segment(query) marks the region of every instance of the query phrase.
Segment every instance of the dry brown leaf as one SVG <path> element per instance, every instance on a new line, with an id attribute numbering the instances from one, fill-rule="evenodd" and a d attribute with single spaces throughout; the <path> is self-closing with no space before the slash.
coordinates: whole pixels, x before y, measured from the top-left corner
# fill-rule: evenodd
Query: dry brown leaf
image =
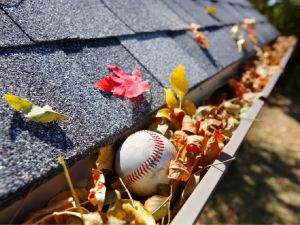
<path id="1" fill-rule="evenodd" d="M 190 177 L 190 175 L 192 167 L 189 165 L 184 164 L 180 159 L 178 160 L 174 159 L 176 160 L 171 160 L 169 168 L 169 173 L 168 178 L 176 180 L 180 180 L 187 181 Z"/>
<path id="2" fill-rule="evenodd" d="M 71 198 L 73 199 L 73 195 L 72 195 L 71 191 L 63 191 L 54 197 L 48 202 L 47 207 L 49 207 L 53 205 L 63 205 L 65 204 L 67 200 Z M 76 194 L 79 201 L 79 202 L 83 202 L 87 201 L 88 195 L 88 193 L 86 189 L 84 188 L 78 189 L 80 188 L 76 188 L 75 191 Z M 69 205 L 71 207 L 73 207 L 71 203 L 71 206 Z M 64 201 L 65 203 L 63 203 Z M 68 208 L 68 206 L 66 207 Z M 74 203 L 75 205 L 75 202 Z"/>
<path id="3" fill-rule="evenodd" d="M 95 206 L 97 205 L 99 213 L 101 211 L 104 204 L 106 191 L 106 186 L 104 185 L 105 181 L 104 175 L 103 174 L 100 170 L 92 169 L 92 173 L 91 177 L 88 178 L 88 182 L 87 189 L 89 189 L 89 194 L 88 198 L 89 202 L 93 204 Z M 91 188 L 90 189 L 91 186 L 92 183 L 95 186 Z M 91 184 L 89 184 L 90 181 Z"/>
<path id="4" fill-rule="evenodd" d="M 176 147 L 177 151 L 184 145 L 188 142 L 187 141 L 188 136 L 185 132 L 181 131 L 176 131 L 173 136 L 173 139 L 176 144 Z"/>
<path id="5" fill-rule="evenodd" d="M 227 101 L 226 102 L 224 105 L 224 107 L 230 115 L 235 116 L 239 116 L 240 111 L 241 109 L 240 105 L 235 104 L 231 103 L 233 102 Z"/>
<path id="6" fill-rule="evenodd" d="M 208 127 L 212 125 L 218 127 L 216 128 L 220 128 L 222 125 L 223 124 L 222 121 L 220 121 L 216 119 L 208 118 L 210 119 L 205 119 L 205 123 L 206 122 Z"/>
<path id="7" fill-rule="evenodd" d="M 200 108 L 199 106 L 196 112 L 194 117 L 192 117 L 196 120 L 200 120 L 199 121 L 205 117 L 209 115 L 215 115 L 216 111 L 217 113 L 217 109 L 216 107 L 208 106 L 201 106 Z"/>
<path id="8" fill-rule="evenodd" d="M 191 177 L 187 183 L 179 199 L 172 208 L 171 213 L 171 215 L 174 219 L 174 217 L 178 212 L 181 208 L 181 207 L 190 196 L 199 183 L 202 178 L 201 173 L 202 171 L 200 170 L 196 172 L 191 176 Z"/>
<path id="9" fill-rule="evenodd" d="M 183 119 L 186 114 L 182 109 L 176 108 L 170 108 L 170 117 L 173 118 L 174 118 L 180 122 L 182 122 Z"/>
<path id="10" fill-rule="evenodd" d="M 197 130 L 193 120 L 192 120 L 190 116 L 186 115 L 185 115 L 182 122 L 182 129 L 180 130 L 187 132 L 187 134 L 197 134 Z"/>
<path id="11" fill-rule="evenodd" d="M 204 143 L 204 137 L 196 135 L 191 135 L 193 136 L 188 136 L 187 144 L 186 149 L 186 151 L 190 151 L 195 153 L 197 155 L 201 155 L 204 151 L 204 146 L 203 141 Z"/>
<path id="12" fill-rule="evenodd" d="M 200 160 L 200 166 L 204 167 L 205 166 L 213 163 L 218 156 L 220 155 L 221 151 L 219 147 L 217 139 L 215 135 L 213 134 L 211 138 L 209 140 L 207 144 L 207 146 Z"/>
<path id="13" fill-rule="evenodd" d="M 99 170 L 108 169 L 106 170 L 112 171 L 113 169 L 113 164 L 115 155 L 115 151 L 113 150 L 112 145 L 109 145 L 102 148 L 98 151 L 98 158 L 96 162 L 97 169 Z"/>

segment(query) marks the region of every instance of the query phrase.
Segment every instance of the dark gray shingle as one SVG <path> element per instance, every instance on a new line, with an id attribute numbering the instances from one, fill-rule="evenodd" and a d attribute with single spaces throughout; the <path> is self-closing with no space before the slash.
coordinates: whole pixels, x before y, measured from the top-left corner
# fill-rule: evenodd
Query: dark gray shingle
<path id="1" fill-rule="evenodd" d="M 221 25 L 221 22 L 205 12 L 205 10 L 206 8 L 199 4 L 195 1 L 191 0 L 181 1 L 183 0 L 174 0 L 174 3 L 172 4 L 176 4 L 176 3 L 181 7 L 195 19 L 194 23 L 196 23 L 202 26 L 202 27 L 211 26 L 217 26 Z"/>
<path id="2" fill-rule="evenodd" d="M 119 39 L 124 46 L 132 53 L 135 58 L 150 71 L 150 73 L 158 79 L 164 87 L 171 88 L 170 81 L 170 76 L 175 69 L 183 62 L 188 83 L 190 88 L 192 88 L 196 85 L 205 80 L 208 76 L 203 69 L 199 67 L 192 57 L 191 57 L 177 45 L 175 41 L 170 38 L 166 33 L 158 33 L 152 34 L 139 35 L 128 37 L 119 37 Z"/>
<path id="3" fill-rule="evenodd" d="M 43 124 L 30 122 L 8 104 L 5 99 L 0 98 L 0 141 L 1 145 L 0 152 L 0 182 L 1 186 L 0 193 L 0 207 L 7 206 L 8 197 L 14 196 L 13 200 L 23 193 L 19 191 L 31 185 L 39 179 L 44 181 L 62 172 L 56 157 L 62 155 L 68 165 L 72 164 L 123 135 L 131 127 L 144 120 L 165 103 L 165 93 L 160 84 L 115 40 L 108 39 L 103 41 L 84 42 L 61 45 L 61 49 L 58 45 L 50 45 L 35 47 L 24 47 L 11 50 L 0 50 L 0 95 L 11 94 L 26 98 L 35 104 L 41 106 L 48 104 L 55 110 L 70 116 L 74 120 L 65 120 Z M 129 99 L 122 97 L 115 98 L 111 93 L 106 93 L 93 86 L 97 82 L 105 77 L 110 70 L 104 65 L 105 63 L 118 66 L 130 75 L 133 67 L 144 73 L 143 80 L 149 80 L 151 91 L 133 99 Z"/>
<path id="4" fill-rule="evenodd" d="M 33 39 L 37 41 L 49 41 L 67 39 L 78 39 L 97 38 L 129 34 L 134 33 L 98 0 L 86 0 L 84 1 L 76 0 L 54 1 L 48 0 L 25 0 L 17 7 L 3 7 L 19 26 Z"/>
<path id="5" fill-rule="evenodd" d="M 170 32 L 168 33 L 182 49 L 190 55 L 195 61 L 198 65 L 199 67 L 203 68 L 208 75 L 210 77 L 214 75 L 220 71 L 222 67 L 221 67 L 217 61 L 215 61 L 208 50 L 201 48 L 201 43 L 193 38 L 194 34 L 188 34 L 186 33 L 191 33 L 191 31 L 180 31 L 176 32 Z"/>
<path id="6" fill-rule="evenodd" d="M 30 39 L 23 33 L 17 25 L 13 23 L 13 22 L 5 13 L 5 12 L 0 9 L 0 31 L 1 29 L 0 36 L 0 47 L 11 46 L 22 45 L 26 44 L 30 44 L 32 43 Z"/>
<path id="7" fill-rule="evenodd" d="M 169 30 L 181 30 L 184 28 L 176 24 L 162 14 L 163 11 L 167 16 L 180 23 L 185 23 L 182 19 L 175 14 L 171 9 L 160 0 L 145 1 L 141 0 L 113 0 L 115 1 L 107 0 L 102 0 L 113 12 L 133 30 L 136 32 L 151 32 Z"/>

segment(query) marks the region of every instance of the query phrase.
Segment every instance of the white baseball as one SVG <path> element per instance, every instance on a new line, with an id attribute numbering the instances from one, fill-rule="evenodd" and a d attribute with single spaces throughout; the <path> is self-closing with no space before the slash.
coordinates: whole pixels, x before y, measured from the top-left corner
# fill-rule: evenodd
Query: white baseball
<path id="1" fill-rule="evenodd" d="M 129 136 L 119 149 L 116 155 L 115 162 L 116 172 L 118 176 L 120 176 L 131 193 L 143 196 L 157 194 L 159 190 L 158 187 L 160 183 L 170 184 L 170 180 L 168 177 L 169 166 L 171 159 L 175 159 L 177 153 L 175 147 L 168 139 L 161 135 L 151 131 L 145 130 L 141 130 Z"/>

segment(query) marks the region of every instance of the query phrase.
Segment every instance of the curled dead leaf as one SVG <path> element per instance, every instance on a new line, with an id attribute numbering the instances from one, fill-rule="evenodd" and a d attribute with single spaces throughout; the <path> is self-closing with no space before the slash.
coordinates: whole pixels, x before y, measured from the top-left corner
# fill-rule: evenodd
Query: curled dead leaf
<path id="1" fill-rule="evenodd" d="M 106 190 L 106 186 L 104 185 L 105 181 L 105 180 L 104 176 L 102 172 L 98 170 L 92 169 L 92 175 L 88 179 L 89 182 L 87 186 L 87 189 L 89 189 L 89 194 L 88 198 L 89 202 L 95 206 L 97 205 L 98 209 L 98 210 L 100 213 L 102 209 L 105 201 Z M 94 187 L 91 186 L 94 185 Z"/>
<path id="2" fill-rule="evenodd" d="M 212 106 L 200 106 L 202 107 L 198 107 L 198 109 L 197 109 L 195 114 L 193 118 L 196 120 L 200 120 L 199 121 L 205 117 L 209 115 L 215 115 L 216 111 L 217 113 L 217 108 Z"/>
<path id="3" fill-rule="evenodd" d="M 113 169 L 113 165 L 115 154 L 115 152 L 113 148 L 112 149 L 112 145 L 107 145 L 109 146 L 102 147 L 98 152 L 98 158 L 96 162 L 97 169 L 100 170 L 106 169 L 110 171 L 114 170 Z"/>
<path id="4" fill-rule="evenodd" d="M 171 160 L 169 168 L 169 173 L 168 178 L 176 180 L 180 180 L 187 181 L 190 177 L 190 175 L 192 167 L 189 165 L 184 164 L 181 160 L 174 159 L 176 160 Z"/>
<path id="5" fill-rule="evenodd" d="M 230 115 L 235 116 L 239 116 L 240 109 L 241 109 L 240 105 L 234 104 L 232 102 L 228 101 L 226 101 L 224 105 L 224 107 Z"/>
<path id="6" fill-rule="evenodd" d="M 152 215 L 154 217 L 155 221 L 157 221 L 165 217 L 168 213 L 168 211 L 170 207 L 170 201 L 169 197 L 160 196 L 158 195 L 154 195 L 146 200 L 144 206 Z"/>
<path id="7" fill-rule="evenodd" d="M 188 136 L 187 145 L 186 147 L 186 151 L 190 151 L 195 153 L 196 155 L 200 155 L 202 154 L 204 150 L 204 146 L 203 141 L 204 143 L 204 137 L 196 135 L 191 135 L 193 136 Z"/>
<path id="8" fill-rule="evenodd" d="M 197 130 L 193 120 L 192 120 L 190 116 L 186 115 L 185 115 L 182 122 L 182 129 L 180 130 L 187 132 L 187 134 L 197 134 Z"/>
<path id="9" fill-rule="evenodd" d="M 220 154 L 221 153 L 221 149 L 219 147 L 217 139 L 215 135 L 213 134 L 211 138 L 208 140 L 206 150 L 205 148 L 204 153 L 202 156 L 200 160 L 200 166 L 203 167 L 207 165 L 212 164 L 215 160 Z"/>

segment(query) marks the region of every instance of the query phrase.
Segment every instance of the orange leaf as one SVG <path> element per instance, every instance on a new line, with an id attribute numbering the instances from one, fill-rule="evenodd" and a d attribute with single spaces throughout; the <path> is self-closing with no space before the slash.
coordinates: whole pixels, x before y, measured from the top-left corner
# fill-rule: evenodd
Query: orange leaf
<path id="1" fill-rule="evenodd" d="M 202 41 L 203 37 L 203 33 L 202 32 L 198 32 L 195 37 L 195 40 L 200 41 Z"/>
<path id="2" fill-rule="evenodd" d="M 222 126 L 222 121 L 220 121 L 216 119 L 205 119 L 205 122 L 207 123 L 207 127 L 208 126 L 212 125 L 218 127 Z"/>
<path id="3" fill-rule="evenodd" d="M 170 108 L 170 117 L 173 118 L 177 119 L 179 122 L 182 122 L 183 119 L 186 114 L 182 109 L 176 108 Z"/>
<path id="4" fill-rule="evenodd" d="M 220 155 L 221 151 L 219 147 L 217 139 L 215 135 L 213 134 L 211 138 L 209 140 L 207 144 L 207 146 L 205 150 L 203 155 L 200 160 L 200 166 L 202 166 L 202 167 L 213 163 L 218 156 Z"/>
<path id="5" fill-rule="evenodd" d="M 104 185 L 105 181 L 105 180 L 104 176 L 102 172 L 96 169 L 92 169 L 92 173 L 91 177 L 88 178 L 88 183 L 86 188 L 89 189 L 89 194 L 88 198 L 89 202 L 93 204 L 95 207 L 97 204 L 98 208 L 99 213 L 102 209 L 105 199 L 106 190 L 106 186 Z M 94 187 L 92 185 L 93 183 Z M 90 185 L 89 183 L 90 181 Z"/>
<path id="6" fill-rule="evenodd" d="M 205 39 L 204 38 L 203 43 L 201 46 L 204 50 L 205 49 L 210 45 L 210 42 Z"/>
<path id="7" fill-rule="evenodd" d="M 190 177 L 190 172 L 191 174 L 192 167 L 189 165 L 184 164 L 181 160 L 178 160 L 174 159 L 176 160 L 171 160 L 169 168 L 169 173 L 168 178 L 178 180 L 182 179 L 183 181 L 187 181 Z"/>
<path id="8" fill-rule="evenodd" d="M 204 143 L 204 137 L 203 137 L 196 135 L 191 135 L 193 136 L 188 136 L 187 146 L 186 147 L 186 151 L 190 151 L 196 153 L 194 154 L 199 155 L 203 153 L 204 151 L 204 146 L 203 141 Z"/>
<path id="9" fill-rule="evenodd" d="M 192 120 L 190 116 L 186 115 L 185 115 L 182 122 L 182 129 L 180 130 L 187 132 L 187 134 L 197 134 L 197 130 L 193 120 Z"/>

